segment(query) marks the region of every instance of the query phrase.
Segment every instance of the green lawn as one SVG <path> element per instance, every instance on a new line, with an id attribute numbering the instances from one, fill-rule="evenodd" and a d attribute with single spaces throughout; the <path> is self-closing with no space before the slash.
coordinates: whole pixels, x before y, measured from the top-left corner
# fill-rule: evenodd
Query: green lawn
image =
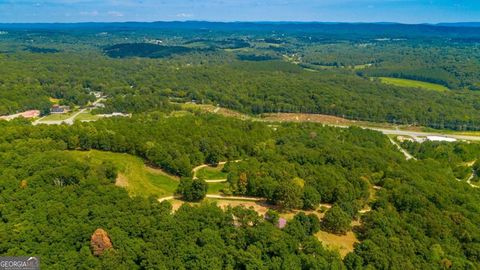
<path id="1" fill-rule="evenodd" d="M 444 92 L 444 91 L 448 91 L 450 90 L 446 87 L 442 85 L 431 83 L 413 80 L 385 77 L 378 77 L 379 80 L 383 83 L 402 87 L 419 88 L 429 90 L 439 91 Z"/>
<path id="2" fill-rule="evenodd" d="M 95 121 L 101 118 L 100 116 L 91 114 L 91 112 L 87 111 L 84 112 L 78 115 L 75 119 L 77 121 L 85 121 L 83 120 L 91 121 Z"/>
<path id="3" fill-rule="evenodd" d="M 247 52 L 254 51 L 250 48 L 242 48 L 230 49 L 226 48 L 228 49 L 224 49 L 224 51 L 229 52 Z"/>
<path id="4" fill-rule="evenodd" d="M 128 154 L 107 152 L 94 150 L 89 151 L 67 151 L 72 155 L 78 159 L 82 159 L 95 164 L 99 164 L 105 161 L 110 161 L 117 167 L 119 174 L 118 180 L 127 186 L 125 187 L 131 196 L 137 196 L 148 197 L 150 196 L 159 197 L 173 196 L 176 190 L 179 182 L 178 177 L 170 175 L 158 169 L 156 169 L 146 166 L 144 162 L 141 158 Z M 225 183 L 209 183 L 208 194 L 220 194 L 222 189 L 225 187 Z"/>
<path id="5" fill-rule="evenodd" d="M 131 196 L 141 196 L 146 197 L 150 196 L 161 197 L 173 195 L 178 185 L 178 180 L 176 177 L 168 175 L 160 170 L 147 167 L 142 159 L 128 154 L 106 152 L 91 150 L 93 151 L 71 151 L 70 153 L 76 157 L 98 164 L 104 161 L 111 161 L 118 168 L 119 174 L 119 179 L 123 180 L 127 184 L 126 188 Z"/>
<path id="6" fill-rule="evenodd" d="M 189 115 L 193 114 L 192 113 L 188 111 L 181 110 L 179 111 L 175 111 L 171 112 L 169 116 L 174 117 L 181 117 Z"/>
<path id="7" fill-rule="evenodd" d="M 220 165 L 216 167 L 206 167 L 201 169 L 197 172 L 197 176 L 198 178 L 202 178 L 206 180 L 215 180 L 226 179 L 227 177 L 227 173 L 222 172 L 222 170 L 224 166 L 222 165 Z"/>
<path id="8" fill-rule="evenodd" d="M 222 194 L 222 190 L 226 187 L 227 184 L 225 183 L 208 183 L 208 194 Z"/>
<path id="9" fill-rule="evenodd" d="M 42 121 L 56 121 L 65 120 L 71 117 L 76 112 L 67 112 L 69 113 L 61 114 L 51 114 L 43 118 L 42 117 Z"/>
<path id="10" fill-rule="evenodd" d="M 352 67 L 354 70 L 358 70 L 365 69 L 372 66 L 372 64 L 359 64 L 361 65 L 356 65 Z"/>
<path id="11" fill-rule="evenodd" d="M 479 176 L 475 176 L 471 181 L 472 183 L 477 185 L 480 184 L 480 177 Z"/>

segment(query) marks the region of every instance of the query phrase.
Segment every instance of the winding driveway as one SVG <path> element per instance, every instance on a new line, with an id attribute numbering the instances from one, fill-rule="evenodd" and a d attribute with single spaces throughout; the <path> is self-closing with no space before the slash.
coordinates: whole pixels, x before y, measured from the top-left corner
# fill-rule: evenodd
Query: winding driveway
<path id="1" fill-rule="evenodd" d="M 263 198 L 256 197 L 242 196 L 229 196 L 218 194 L 210 194 L 205 196 L 207 197 L 205 198 L 214 199 L 231 200 L 248 201 L 252 201 L 257 202 L 264 201 L 267 199 Z M 161 202 L 176 199 L 181 199 L 181 196 L 175 195 L 174 196 L 170 196 L 159 198 L 158 201 Z"/>
<path id="2" fill-rule="evenodd" d="M 197 174 L 198 171 L 203 168 L 214 166 L 211 164 L 202 164 L 192 169 L 192 178 L 194 179 L 198 179 Z M 215 180 L 204 180 L 208 183 L 218 183 L 225 182 L 228 180 L 226 179 L 217 179 Z M 237 163 L 242 161 L 244 160 L 235 160 L 231 161 L 223 161 L 218 163 L 218 165 L 224 165 L 229 162 L 232 162 Z"/>

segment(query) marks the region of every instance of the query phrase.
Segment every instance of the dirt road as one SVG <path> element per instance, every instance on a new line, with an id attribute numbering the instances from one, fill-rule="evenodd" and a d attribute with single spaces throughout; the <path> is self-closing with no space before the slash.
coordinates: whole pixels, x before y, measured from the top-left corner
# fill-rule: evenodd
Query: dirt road
<path id="1" fill-rule="evenodd" d="M 239 196 L 228 196 L 217 194 L 210 194 L 205 196 L 207 197 L 205 198 L 216 199 L 229 200 L 246 201 L 250 201 L 257 202 L 264 201 L 267 199 L 257 197 Z M 159 202 L 168 201 L 166 200 L 180 199 L 181 197 L 176 195 L 175 196 L 171 196 L 163 197 L 158 199 Z"/>
<path id="2" fill-rule="evenodd" d="M 389 137 L 390 142 L 397 147 L 399 151 L 403 153 L 407 160 L 414 159 L 412 160 L 417 160 L 414 156 L 409 153 L 396 142 L 391 138 Z"/>
<path id="3" fill-rule="evenodd" d="M 203 168 L 214 166 L 210 164 L 202 164 L 192 169 L 192 178 L 194 179 L 198 179 L 197 175 L 196 177 L 198 171 Z M 220 179 L 216 180 L 206 180 L 207 183 L 211 183 L 226 182 L 227 179 Z M 228 162 L 233 162 L 235 163 L 243 161 L 241 160 L 235 160 L 231 161 L 223 161 L 218 163 L 218 165 L 224 165 Z"/>

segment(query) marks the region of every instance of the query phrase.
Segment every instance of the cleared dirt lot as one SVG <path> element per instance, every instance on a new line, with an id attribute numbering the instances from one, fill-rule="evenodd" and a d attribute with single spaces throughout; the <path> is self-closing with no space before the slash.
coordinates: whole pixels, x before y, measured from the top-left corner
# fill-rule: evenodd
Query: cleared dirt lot
<path id="1" fill-rule="evenodd" d="M 328 124 L 337 125 L 351 125 L 359 122 L 350 120 L 339 117 L 329 115 L 315 114 L 290 113 L 271 113 L 269 114 L 264 114 L 261 116 L 263 120 L 269 121 L 290 122 L 312 122 Z"/>

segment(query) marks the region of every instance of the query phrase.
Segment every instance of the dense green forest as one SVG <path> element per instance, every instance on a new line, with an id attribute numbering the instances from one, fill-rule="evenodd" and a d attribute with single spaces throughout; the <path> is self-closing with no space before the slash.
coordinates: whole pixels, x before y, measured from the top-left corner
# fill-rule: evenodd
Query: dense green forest
<path id="1" fill-rule="evenodd" d="M 433 159 L 439 161 L 445 166 L 450 167 L 458 180 L 470 180 L 473 182 L 478 182 L 480 174 L 479 166 L 480 162 L 480 144 L 471 144 L 463 142 L 450 143 L 434 142 L 426 142 L 421 144 L 410 142 L 404 142 L 402 145 L 411 153 L 416 157 L 422 159 Z"/>
<path id="2" fill-rule="evenodd" d="M 414 159 L 407 160 L 388 137 L 376 131 L 356 127 L 340 128 L 311 123 L 278 123 L 239 119 L 193 110 L 180 110 L 185 102 L 216 105 L 252 115 L 273 112 L 323 113 L 351 119 L 414 125 L 456 130 L 480 130 L 479 29 L 426 25 L 369 24 L 277 24 L 189 22 L 185 23 L 42 25 L 0 25 L 0 116 L 36 108 L 47 115 L 53 103 L 84 108 L 96 100 L 95 94 L 102 93 L 107 97 L 92 113 L 132 112 L 132 117 L 103 118 L 93 122 L 72 121 L 71 125 L 34 125 L 26 118 L 0 122 L 0 256 L 39 256 L 44 269 L 460 269 L 480 269 L 480 144 L 472 142 L 398 142 Z M 124 187 L 115 185 L 122 172 L 115 162 L 90 158 L 88 149 L 103 153 L 128 153 L 143 167 L 159 171 L 172 184 L 171 193 L 193 203 L 174 209 L 174 203 L 154 196 L 135 196 Z M 191 169 L 203 164 L 219 165 L 218 172 L 227 179 L 215 186 L 215 195 L 240 196 L 264 200 L 269 208 L 293 215 L 284 227 L 279 227 L 279 213 L 270 210 L 265 216 L 244 207 L 221 208 L 211 201 L 202 201 L 211 187 L 201 175 L 196 180 Z M 324 232 L 339 237 L 352 232 L 356 239 L 354 248 L 345 256 L 321 242 L 316 234 Z M 449 88 L 441 91 L 382 83 L 377 77 L 390 77 L 434 83 Z M 92 236 L 99 229 L 104 229 L 112 247 L 97 255 L 91 246 Z"/>
<path id="3" fill-rule="evenodd" d="M 79 123 L 72 126 L 32 126 L 24 120 L 1 123 L 2 133 L 0 137 L 2 196 L 2 232 L 13 231 L 2 235 L 0 253 L 14 255 L 35 253 L 41 255 L 47 265 L 61 270 L 66 262 L 85 268 L 108 267 L 118 264 L 125 268 L 157 267 L 169 269 L 174 264 L 190 268 L 233 268 L 258 267 L 292 269 L 361 269 L 366 268 L 389 269 L 437 269 L 441 268 L 474 269 L 479 267 L 480 230 L 477 225 L 480 221 L 480 193 L 468 185 L 456 180 L 453 169 L 434 159 L 423 159 L 419 161 L 405 161 L 403 155 L 380 133 L 356 128 L 344 129 L 324 127 L 313 124 L 284 124 L 275 126 L 206 114 L 169 117 L 161 113 L 150 113 L 127 119 L 107 119 L 92 123 Z M 222 160 L 244 159 L 243 162 L 226 164 L 230 185 L 224 192 L 267 197 L 271 202 L 286 208 L 312 208 L 320 202 L 334 205 L 325 220 L 355 219 L 359 217 L 358 211 L 368 203 L 373 210 L 361 216 L 361 226 L 354 228 L 361 241 L 344 260 L 322 248 L 318 240 L 308 236 L 315 232 L 300 216 L 297 224 L 292 220 L 282 232 L 253 214 L 238 213 L 248 226 L 233 227 L 232 215 L 213 206 L 184 207 L 172 216 L 167 202 L 159 204 L 154 199 L 129 198 L 126 192 L 112 184 L 116 169 L 107 163 L 100 166 L 76 162 L 62 153 L 69 149 L 94 149 L 131 153 L 143 157 L 149 162 L 176 174 L 187 176 L 194 165 Z M 104 228 L 112 234 L 115 252 L 99 258 L 92 256 L 88 249 L 89 236 L 98 227 Z M 467 160 L 478 155 L 477 144 L 460 146 L 468 150 L 458 157 Z M 343 229 L 324 221 L 324 229 L 341 233 Z M 373 185 L 381 188 L 370 201 Z"/>
<path id="4" fill-rule="evenodd" d="M 101 91 L 109 95 L 111 103 L 106 111 L 136 112 L 158 109 L 155 103 L 164 103 L 166 99 L 178 102 L 193 101 L 215 104 L 251 114 L 274 112 L 295 112 L 328 114 L 358 120 L 419 125 L 442 129 L 467 130 L 480 130 L 480 121 L 479 66 L 478 33 L 469 28 L 454 28 L 435 26 L 367 25 L 302 25 L 302 27 L 240 24 L 186 24 L 120 25 L 104 25 L 97 30 L 86 24 L 71 28 L 59 26 L 37 26 L 30 28 L 2 26 L 7 34 L 0 36 L 0 63 L 2 70 L 0 81 L 0 114 L 10 114 L 29 109 L 38 109 L 48 113 L 49 97 L 60 99 L 66 105 L 84 105 L 93 98 L 88 94 L 92 91 Z M 373 77 L 391 77 L 418 80 L 447 86 L 451 91 L 438 93 L 413 87 L 400 87 L 381 83 Z"/>
<path id="5" fill-rule="evenodd" d="M 47 139 L 23 139 L 8 144 L 2 143 L 1 190 L 0 255 L 34 254 L 41 257 L 42 269 L 229 269 L 266 268 L 298 269 L 303 268 L 341 269 L 342 262 L 337 254 L 326 250 L 311 236 L 310 229 L 295 221 L 283 231 L 268 222 L 263 222 L 261 218 L 250 210 L 236 208 L 223 211 L 214 205 L 206 204 L 196 207 L 185 206 L 172 215 L 169 203 L 160 204 L 154 199 L 130 198 L 125 191 L 112 185 L 111 172 L 104 166 L 95 167 L 88 163 L 78 163 L 60 151 L 66 145 Z M 114 246 L 100 257 L 93 256 L 90 249 L 90 236 L 99 227 L 107 230 Z M 238 216 L 243 225 L 255 221 L 255 226 L 234 226 L 232 216 Z M 303 252 L 298 250 L 298 246 L 304 246 Z"/>

